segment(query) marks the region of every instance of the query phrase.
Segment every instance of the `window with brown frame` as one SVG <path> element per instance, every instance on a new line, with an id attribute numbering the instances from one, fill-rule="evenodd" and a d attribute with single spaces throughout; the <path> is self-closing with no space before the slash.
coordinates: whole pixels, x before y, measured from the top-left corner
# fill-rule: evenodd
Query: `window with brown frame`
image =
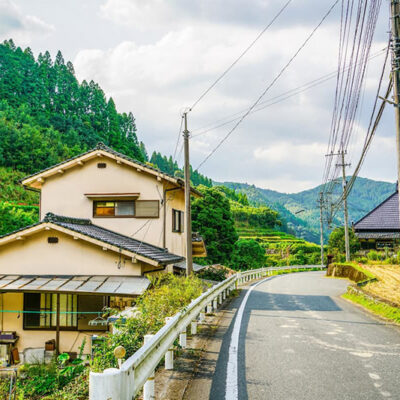
<path id="1" fill-rule="evenodd" d="M 184 212 L 179 210 L 173 209 L 172 212 L 172 231 L 175 232 L 181 233 L 183 232 L 184 216 Z"/>
<path id="2" fill-rule="evenodd" d="M 159 218 L 159 200 L 137 200 L 135 201 L 131 200 L 115 201 L 111 200 L 109 201 L 95 201 L 93 205 L 93 217 L 107 217 L 122 218 L 126 217 L 147 218 Z"/>
<path id="3" fill-rule="evenodd" d="M 107 330 L 107 326 L 94 327 L 89 325 L 89 321 L 95 318 L 102 312 L 104 307 L 108 305 L 109 300 L 107 296 L 92 295 L 60 294 L 60 330 Z M 57 325 L 57 293 L 24 293 L 24 302 L 23 325 L 23 330 L 55 330 Z"/>

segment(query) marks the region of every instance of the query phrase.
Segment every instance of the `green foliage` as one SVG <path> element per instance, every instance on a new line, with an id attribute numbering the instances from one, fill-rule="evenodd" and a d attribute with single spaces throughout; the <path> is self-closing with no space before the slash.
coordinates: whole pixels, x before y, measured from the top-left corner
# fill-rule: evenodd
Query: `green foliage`
<path id="1" fill-rule="evenodd" d="M 238 240 L 235 244 L 231 264 L 233 269 L 240 270 L 244 270 L 262 268 L 265 264 L 265 251 L 263 247 L 256 241 L 251 239 L 244 239 Z"/>
<path id="2" fill-rule="evenodd" d="M 396 323 L 400 325 L 400 309 L 381 302 L 379 302 L 370 299 L 363 295 L 350 292 L 348 292 L 344 294 L 343 293 L 342 297 L 349 300 L 361 305 L 372 312 Z"/>
<path id="3" fill-rule="evenodd" d="M 228 188 L 227 186 L 220 185 L 215 187 L 217 188 L 217 189 L 226 195 L 229 199 L 242 205 L 247 206 L 249 205 L 248 199 L 246 194 L 241 192 L 238 192 L 233 189 Z"/>
<path id="4" fill-rule="evenodd" d="M 204 261 L 210 264 L 218 263 L 223 264 L 228 264 L 230 260 L 234 244 L 238 238 L 235 228 L 232 213 L 231 213 L 229 200 L 217 189 L 200 186 L 199 189 L 205 197 L 194 199 L 192 205 L 192 217 L 193 231 L 199 232 L 204 239 L 207 246 L 208 257 Z"/>
<path id="5" fill-rule="evenodd" d="M 94 147 L 97 142 L 101 141 L 119 151 L 140 161 L 144 161 L 145 157 L 137 140 L 135 120 L 132 114 L 118 113 L 112 98 L 107 100 L 104 93 L 97 83 L 83 81 L 80 85 L 76 78 L 73 66 L 70 62 L 65 63 L 60 51 L 54 62 L 47 51 L 35 60 L 29 48 L 24 51 L 7 40 L 0 48 L 0 100 L 0 165 L 8 166 L 30 174 Z"/>
<path id="6" fill-rule="evenodd" d="M 38 221 L 38 207 L 30 206 L 21 206 L 9 204 L 10 203 L 0 202 L 0 236 L 33 224 Z"/>
<path id="7" fill-rule="evenodd" d="M 231 210 L 234 218 L 237 223 L 247 224 L 253 227 L 269 228 L 273 228 L 282 225 L 282 223 L 279 219 L 279 213 L 267 207 L 258 207 L 244 206 L 237 203 L 231 203 Z"/>
<path id="8" fill-rule="evenodd" d="M 25 174 L 15 170 L 8 168 L 0 167 L 0 201 L 12 203 L 18 205 L 37 205 L 39 202 L 39 194 L 35 192 L 24 189 L 18 182 L 25 177 Z"/>
<path id="9" fill-rule="evenodd" d="M 127 319 L 126 323 L 118 325 L 118 331 L 113 334 L 108 334 L 102 344 L 96 347 L 93 361 L 91 367 L 95 371 L 102 371 L 106 368 L 118 366 L 113 353 L 115 347 L 122 345 L 126 350 L 126 359 L 133 354 L 143 345 L 144 334 L 155 333 L 165 324 L 165 318 L 174 315 L 184 307 L 188 305 L 192 299 L 197 298 L 202 293 L 203 287 L 202 281 L 196 277 L 178 277 L 171 274 L 159 274 L 151 277 L 152 283 L 152 289 L 145 292 L 138 300 L 136 305 L 137 311 L 135 317 Z"/>
<path id="10" fill-rule="evenodd" d="M 220 282 L 224 280 L 228 277 L 228 270 L 224 268 L 206 267 L 208 268 L 204 269 L 197 273 L 197 278 L 213 281 Z"/>
<path id="11" fill-rule="evenodd" d="M 87 379 L 87 373 L 88 369 L 84 364 L 81 352 L 79 357 L 70 363 L 68 354 L 64 353 L 59 355 L 57 359 L 55 358 L 48 364 L 24 364 L 19 371 L 19 376 L 16 386 L 17 399 L 38 399 L 57 400 L 55 399 L 76 400 L 83 399 L 86 393 L 86 399 L 88 394 Z M 8 398 L 9 380 L 2 380 L 0 383 L 0 394 L 1 398 Z M 71 390 L 71 384 L 82 380 L 86 381 L 86 387 L 82 387 L 79 393 L 74 394 Z M 84 342 L 81 347 L 83 349 Z"/>
<path id="12" fill-rule="evenodd" d="M 282 229 L 283 231 L 294 234 L 298 237 L 315 243 L 319 243 L 319 209 L 316 201 L 321 190 L 321 185 L 317 187 L 297 193 L 282 193 L 272 190 L 259 188 L 253 185 L 231 182 L 224 182 L 224 185 L 237 192 L 241 192 L 246 194 L 251 205 L 262 206 L 267 206 L 279 212 L 283 224 Z M 357 221 L 390 195 L 396 190 L 396 185 L 392 183 L 375 181 L 368 179 L 358 177 L 348 198 L 350 221 Z M 334 186 L 332 197 L 335 200 L 340 194 L 341 190 L 341 183 Z M 339 225 L 343 224 L 342 213 L 338 213 L 334 219 L 332 224 Z M 301 210 L 306 210 L 298 214 L 294 214 Z M 328 237 L 328 231 L 326 231 L 326 240 Z"/>
<path id="13" fill-rule="evenodd" d="M 345 236 L 344 227 L 338 227 L 332 231 L 329 237 L 328 244 L 329 251 L 334 254 L 345 253 Z M 353 253 L 360 249 L 360 243 L 358 239 L 355 235 L 352 229 L 349 228 L 350 253 L 351 251 L 352 255 Z"/>

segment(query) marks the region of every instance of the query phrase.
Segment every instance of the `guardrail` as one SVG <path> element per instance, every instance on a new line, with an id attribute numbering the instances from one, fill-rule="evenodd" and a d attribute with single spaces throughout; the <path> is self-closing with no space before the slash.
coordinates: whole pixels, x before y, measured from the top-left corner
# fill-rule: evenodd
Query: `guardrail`
<path id="1" fill-rule="evenodd" d="M 89 385 L 89 400 L 132 400 L 144 387 L 143 400 L 154 399 L 154 373 L 161 360 L 165 357 L 165 369 L 173 369 L 173 345 L 178 336 L 181 347 L 185 348 L 187 329 L 190 325 L 192 334 L 196 334 L 198 322 L 204 322 L 205 312 L 212 313 L 226 298 L 234 288 L 248 281 L 271 275 L 276 271 L 299 269 L 322 269 L 322 266 L 289 266 L 287 267 L 272 267 L 240 272 L 215 285 L 193 301 L 186 307 L 174 316 L 167 319 L 166 324 L 154 335 L 146 335 L 144 345 L 121 365 L 119 369 L 115 368 L 106 369 L 103 373 L 90 372 Z"/>

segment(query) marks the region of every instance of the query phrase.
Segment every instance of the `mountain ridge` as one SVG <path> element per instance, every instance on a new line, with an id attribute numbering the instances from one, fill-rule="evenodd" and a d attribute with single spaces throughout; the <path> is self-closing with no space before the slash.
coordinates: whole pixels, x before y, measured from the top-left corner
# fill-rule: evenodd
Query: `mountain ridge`
<path id="1" fill-rule="evenodd" d="M 269 189 L 261 188 L 251 184 L 225 181 L 227 182 L 215 182 L 215 184 L 226 186 L 239 192 L 246 193 L 251 204 L 268 206 L 279 212 L 287 223 L 290 232 L 295 233 L 297 236 L 319 244 L 319 227 L 320 213 L 317 200 L 323 185 L 318 185 L 312 188 L 293 193 L 284 193 Z M 373 180 L 368 178 L 358 177 L 348 198 L 349 212 L 349 222 L 354 223 L 384 200 L 396 190 L 396 183 Z M 335 183 L 332 196 L 333 199 L 338 198 L 341 192 L 341 180 L 338 179 Z M 343 225 L 343 219 L 342 212 L 338 212 L 332 221 L 332 227 Z M 326 239 L 329 234 L 329 230 L 326 226 L 324 234 Z"/>

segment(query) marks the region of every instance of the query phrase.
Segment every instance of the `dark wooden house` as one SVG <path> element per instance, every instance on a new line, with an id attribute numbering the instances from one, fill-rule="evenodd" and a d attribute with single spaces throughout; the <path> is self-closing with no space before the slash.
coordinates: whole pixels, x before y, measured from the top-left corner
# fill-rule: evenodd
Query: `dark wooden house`
<path id="1" fill-rule="evenodd" d="M 379 250 L 387 248 L 393 248 L 399 244 L 400 244 L 400 231 L 399 208 L 399 195 L 397 191 L 353 225 L 354 231 L 361 242 L 362 249 L 375 249 Z"/>

